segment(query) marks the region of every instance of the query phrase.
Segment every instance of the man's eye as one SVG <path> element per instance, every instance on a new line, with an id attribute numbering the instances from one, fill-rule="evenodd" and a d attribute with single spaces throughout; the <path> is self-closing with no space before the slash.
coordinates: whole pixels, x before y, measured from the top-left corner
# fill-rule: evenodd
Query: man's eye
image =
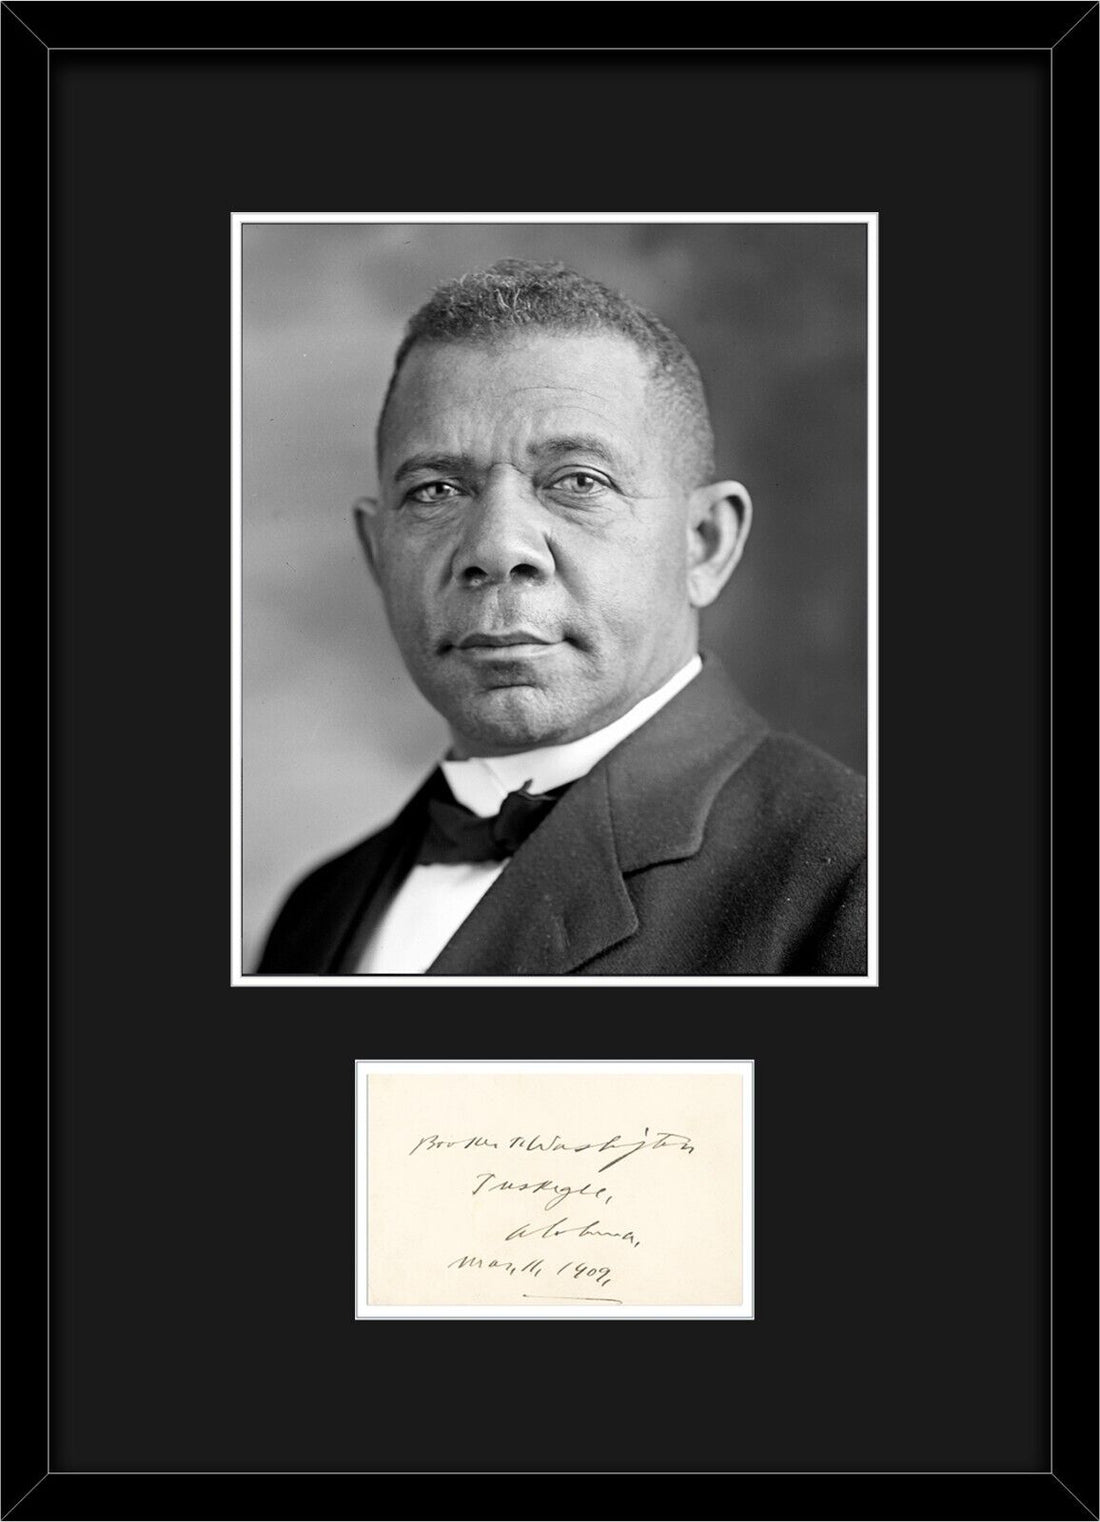
<path id="1" fill-rule="evenodd" d="M 430 481 L 422 484 L 410 490 L 407 495 L 406 500 L 420 503 L 431 504 L 440 502 L 458 494 L 458 488 L 451 483 L 444 481 Z"/>
<path id="2" fill-rule="evenodd" d="M 607 488 L 610 484 L 606 479 L 589 471 L 575 470 L 558 477 L 552 484 L 555 489 L 564 489 L 567 494 L 577 496 L 591 496 Z"/>

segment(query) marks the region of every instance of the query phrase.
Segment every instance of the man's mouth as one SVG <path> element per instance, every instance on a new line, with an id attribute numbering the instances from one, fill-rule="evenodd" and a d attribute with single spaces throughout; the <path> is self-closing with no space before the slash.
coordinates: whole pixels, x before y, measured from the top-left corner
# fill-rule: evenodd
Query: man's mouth
<path id="1" fill-rule="evenodd" d="M 558 642 L 526 629 L 518 629 L 502 632 L 476 632 L 468 634 L 453 642 L 453 647 L 461 650 L 484 649 L 488 650 L 518 647 L 546 647 Z"/>

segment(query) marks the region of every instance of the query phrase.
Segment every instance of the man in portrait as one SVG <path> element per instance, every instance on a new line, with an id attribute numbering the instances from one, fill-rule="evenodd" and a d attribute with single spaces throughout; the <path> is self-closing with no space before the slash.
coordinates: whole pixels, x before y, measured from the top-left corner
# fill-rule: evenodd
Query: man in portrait
<path id="1" fill-rule="evenodd" d="M 266 974 L 840 976 L 866 973 L 866 799 L 861 777 L 800 738 L 777 733 L 747 703 L 718 659 L 699 647 L 699 614 L 721 594 L 740 560 L 751 525 L 750 494 L 738 480 L 716 479 L 712 428 L 699 370 L 678 336 L 635 302 L 566 267 L 508 260 L 443 285 L 409 321 L 377 425 L 378 497 L 356 504 L 356 531 L 410 677 L 449 727 L 450 750 L 389 825 L 312 870 L 291 892 L 273 924 L 257 971 Z"/>

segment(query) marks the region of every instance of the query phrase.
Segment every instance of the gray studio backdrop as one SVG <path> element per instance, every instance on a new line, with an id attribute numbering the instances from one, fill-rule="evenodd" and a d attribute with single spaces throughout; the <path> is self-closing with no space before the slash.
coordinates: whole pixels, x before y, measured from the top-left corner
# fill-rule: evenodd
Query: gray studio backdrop
<path id="1" fill-rule="evenodd" d="M 676 329 L 698 361 L 708 390 L 717 439 L 719 475 L 740 478 L 753 496 L 755 520 L 744 559 L 703 624 L 704 645 L 719 654 L 748 697 L 778 728 L 793 729 L 861 771 L 866 765 L 866 234 L 862 224 L 246 225 L 243 246 L 243 967 L 251 971 L 281 895 L 306 868 L 387 821 L 444 751 L 446 731 L 405 675 L 354 536 L 351 503 L 375 488 L 372 432 L 404 321 L 440 281 L 504 257 L 558 259 L 636 298 Z"/>

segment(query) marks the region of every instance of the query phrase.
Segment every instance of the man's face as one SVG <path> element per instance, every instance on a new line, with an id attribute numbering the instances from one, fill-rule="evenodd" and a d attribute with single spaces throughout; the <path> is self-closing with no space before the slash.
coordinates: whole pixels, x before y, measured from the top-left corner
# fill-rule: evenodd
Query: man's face
<path id="1" fill-rule="evenodd" d="M 675 673 L 696 650 L 696 616 L 688 596 L 688 483 L 677 479 L 676 459 L 639 350 L 618 335 L 569 335 L 542 331 L 493 343 L 417 344 L 408 356 L 391 399 L 383 434 L 379 507 L 368 525 L 369 552 L 401 654 L 419 689 L 448 722 L 459 754 L 488 756 L 574 740 L 612 722 Z"/>

